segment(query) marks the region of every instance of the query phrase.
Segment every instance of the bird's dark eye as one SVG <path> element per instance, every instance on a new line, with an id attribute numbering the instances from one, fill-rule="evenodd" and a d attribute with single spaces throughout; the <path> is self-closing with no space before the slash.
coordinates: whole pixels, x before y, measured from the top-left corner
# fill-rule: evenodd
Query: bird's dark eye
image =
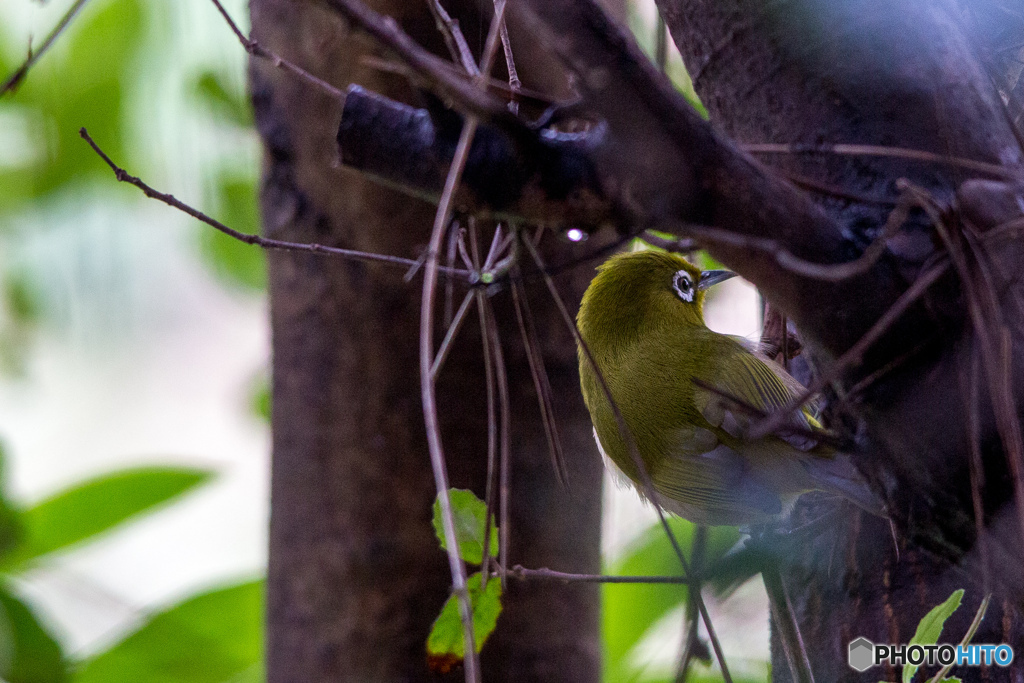
<path id="1" fill-rule="evenodd" d="M 679 297 L 686 302 L 693 302 L 694 290 L 692 279 L 689 273 L 685 270 L 680 270 L 674 275 L 673 284 L 673 288 Z"/>

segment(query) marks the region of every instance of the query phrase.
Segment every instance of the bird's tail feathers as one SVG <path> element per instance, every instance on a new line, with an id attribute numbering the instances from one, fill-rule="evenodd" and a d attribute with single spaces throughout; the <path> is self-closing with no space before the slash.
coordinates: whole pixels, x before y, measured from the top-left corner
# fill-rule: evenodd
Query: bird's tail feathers
<path id="1" fill-rule="evenodd" d="M 881 498 L 873 492 L 864 478 L 852 463 L 849 456 L 843 453 L 836 453 L 833 458 L 816 460 L 805 463 L 816 487 L 821 490 L 842 496 L 867 512 L 883 518 L 889 518 L 887 507 Z"/>

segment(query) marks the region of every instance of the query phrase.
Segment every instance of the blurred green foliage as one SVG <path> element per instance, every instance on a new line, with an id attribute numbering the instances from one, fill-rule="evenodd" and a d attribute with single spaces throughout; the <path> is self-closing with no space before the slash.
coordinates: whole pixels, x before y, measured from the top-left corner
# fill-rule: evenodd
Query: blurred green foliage
<path id="1" fill-rule="evenodd" d="M 153 616 L 139 629 L 111 648 L 76 667 L 71 678 L 73 683 L 207 683 L 238 682 L 255 683 L 262 680 L 264 581 L 253 581 L 204 593 Z"/>
<path id="2" fill-rule="evenodd" d="M 640 680 L 645 671 L 633 663 L 630 656 L 636 647 L 661 619 L 686 603 L 690 589 L 684 584 L 638 584 L 604 584 L 602 588 L 602 627 L 605 650 L 605 681 L 612 683 Z M 661 525 L 657 524 L 650 527 L 633 542 L 614 565 L 605 569 L 607 574 L 635 576 L 683 576 L 683 570 L 673 546 Z M 692 568 L 703 575 L 735 546 L 739 539 L 739 532 L 733 527 L 712 527 L 707 530 L 699 565 L 694 565 L 692 552 L 696 526 L 685 520 L 671 515 L 667 522 Z"/>
<path id="3" fill-rule="evenodd" d="M 33 68 L 17 90 L 4 98 L 3 105 L 8 114 L 21 119 L 33 145 L 39 147 L 26 167 L 0 168 L 0 227 L 4 213 L 23 208 L 24 204 L 105 174 L 109 181 L 109 171 L 99 164 L 94 154 L 77 134 L 81 126 L 89 128 L 113 158 L 129 163 L 132 159 L 127 130 L 126 96 L 133 84 L 133 72 L 142 42 L 146 22 L 145 9 L 139 0 L 118 0 L 98 3 L 91 11 L 82 12 L 77 22 Z M 5 52 L 18 52 L 7 48 Z"/>
<path id="4" fill-rule="evenodd" d="M 71 662 L 35 610 L 11 592 L 19 576 L 47 562 L 57 551 L 66 552 L 99 538 L 201 486 L 212 477 L 207 471 L 169 467 L 147 467 L 116 472 L 74 485 L 26 509 L 11 502 L 3 485 L 2 466 L 5 456 L 0 449 L 0 678 L 11 683 L 45 683 L 71 680 L 138 681 L 225 681 L 258 665 L 261 660 L 262 583 L 249 583 L 199 596 L 152 617 L 143 627 L 108 650 L 80 663 Z M 117 678 L 110 674 L 111 663 L 126 676 L 134 671 L 148 675 Z M 193 662 L 176 667 L 173 662 Z"/>
<path id="5" fill-rule="evenodd" d="M 50 314 L 36 284 L 47 278 L 46 264 L 24 263 L 11 256 L 33 231 L 50 230 L 46 208 L 71 203 L 83 212 L 82 202 L 101 201 L 121 212 L 143 200 L 136 190 L 117 184 L 108 169 L 79 137 L 78 130 L 85 126 L 113 160 L 136 173 L 173 152 L 153 144 L 162 138 L 146 122 L 140 125 L 138 99 L 153 68 L 166 69 L 170 32 L 153 18 L 165 16 L 166 8 L 146 0 L 92 0 L 16 89 L 0 100 L 0 369 L 15 371 L 34 340 L 33 329 Z M 254 581 L 210 591 L 149 615 L 141 626 L 105 651 L 74 661 L 34 606 L 17 595 L 20 578 L 176 500 L 210 480 L 210 472 L 178 467 L 145 467 L 115 472 L 76 484 L 32 506 L 22 507 L 11 501 L 0 475 L 0 679 L 9 683 L 55 683 L 63 681 L 244 682 L 262 680 L 263 582 Z M 242 231 L 258 230 L 256 206 L 257 168 L 241 169 L 226 164 L 214 170 L 202 208 Z M 262 252 L 204 229 L 195 231 L 198 250 L 223 280 L 258 293 L 265 284 Z M 206 104 L 208 123 L 254 134 L 246 95 L 215 72 L 204 72 L 186 95 Z M 0 78 L 5 78 L 25 56 L 24 37 L 11 36 L 0 16 Z"/>

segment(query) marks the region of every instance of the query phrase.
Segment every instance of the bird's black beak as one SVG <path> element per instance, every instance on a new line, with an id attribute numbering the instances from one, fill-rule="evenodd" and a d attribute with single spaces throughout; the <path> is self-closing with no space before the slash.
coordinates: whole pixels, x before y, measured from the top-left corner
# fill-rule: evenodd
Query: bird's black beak
<path id="1" fill-rule="evenodd" d="M 711 270 L 702 272 L 697 288 L 699 290 L 704 290 L 731 278 L 738 274 L 727 270 Z"/>

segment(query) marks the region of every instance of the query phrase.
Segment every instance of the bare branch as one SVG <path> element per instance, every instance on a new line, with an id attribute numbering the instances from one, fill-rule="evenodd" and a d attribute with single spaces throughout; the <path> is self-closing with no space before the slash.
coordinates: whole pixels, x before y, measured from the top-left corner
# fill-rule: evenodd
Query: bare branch
<path id="1" fill-rule="evenodd" d="M 304 252 L 386 264 L 406 268 L 415 266 L 417 261 L 395 256 L 372 253 L 314 244 L 293 243 L 241 232 L 233 229 L 175 198 L 174 196 L 154 189 L 139 178 L 131 175 L 115 164 L 90 136 L 85 128 L 81 128 L 80 135 L 112 170 L 118 182 L 125 182 L 138 188 L 148 197 L 162 202 L 194 218 L 241 242 L 267 249 Z M 441 272 L 468 281 L 472 275 L 468 270 L 440 267 Z"/>
<path id="2" fill-rule="evenodd" d="M 741 145 L 746 152 L 758 154 L 831 154 L 855 156 L 869 156 L 893 158 L 953 166 L 1012 180 L 1018 180 L 1022 178 L 1021 170 L 966 158 L 943 155 L 927 151 L 876 145 L 848 144 L 807 145 L 799 144 L 750 143 Z"/>

